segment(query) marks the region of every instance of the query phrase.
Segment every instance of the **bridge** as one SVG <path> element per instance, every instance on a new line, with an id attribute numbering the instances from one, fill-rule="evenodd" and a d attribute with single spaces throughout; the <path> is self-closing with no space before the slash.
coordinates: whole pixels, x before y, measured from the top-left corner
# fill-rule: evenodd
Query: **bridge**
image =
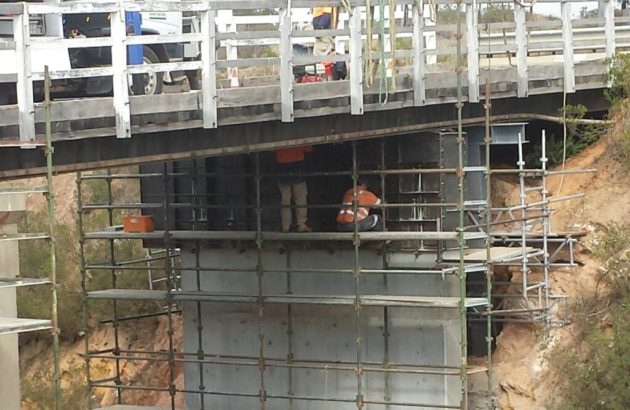
<path id="1" fill-rule="evenodd" d="M 44 146 L 46 116 L 50 121 L 57 171 L 62 172 L 112 166 L 271 149 L 282 145 L 331 142 L 399 134 L 457 126 L 455 102 L 464 102 L 463 125 L 483 122 L 485 96 L 493 100 L 493 122 L 537 119 L 556 114 L 565 101 L 586 103 L 592 111 L 605 108 L 601 90 L 608 86 L 607 72 L 611 60 L 630 45 L 630 17 L 615 14 L 613 0 L 600 2 L 600 15 L 584 19 L 575 15 L 584 2 L 575 0 L 562 2 L 536 1 L 558 9 L 557 17 L 537 18 L 530 11 L 532 4 L 510 3 L 505 21 L 483 23 L 484 10 L 506 4 L 499 1 L 401 0 L 386 3 L 396 7 L 379 9 L 378 2 L 362 0 L 268 0 L 192 1 L 133 1 L 0 4 L 0 14 L 13 22 L 13 37 L 0 42 L 0 55 L 13 57 L 15 65 L 5 65 L 0 82 L 14 84 L 18 104 L 0 105 L 0 145 L 3 155 L 0 178 L 39 175 L 45 172 L 45 155 L 37 147 Z M 64 49 L 98 47 L 111 48 L 112 66 L 51 68 L 49 74 L 53 81 L 95 77 L 112 77 L 113 96 L 55 98 L 48 104 L 42 102 L 37 87 L 44 79 L 45 57 Z M 30 16 L 67 14 L 109 13 L 111 29 L 104 37 L 49 38 L 30 35 Z M 181 12 L 199 22 L 191 33 L 133 36 L 126 34 L 125 11 Z M 159 95 L 129 95 L 130 74 L 200 71 L 200 90 L 172 88 Z M 127 65 L 127 45 L 195 43 L 200 51 L 199 60 L 137 65 Z M 349 74 L 346 80 L 303 84 L 295 82 L 293 67 L 319 64 L 327 60 L 347 62 Z M 314 5 L 333 5 L 341 8 L 340 23 L 336 29 L 315 31 L 306 24 L 310 16 L 303 10 Z M 333 56 L 296 55 L 293 44 L 312 45 L 315 36 L 334 36 L 338 54 Z M 454 22 L 439 18 L 451 10 L 461 10 Z M 242 51 L 254 46 L 264 49 L 266 56 Z M 240 87 L 231 87 L 237 77 Z"/>

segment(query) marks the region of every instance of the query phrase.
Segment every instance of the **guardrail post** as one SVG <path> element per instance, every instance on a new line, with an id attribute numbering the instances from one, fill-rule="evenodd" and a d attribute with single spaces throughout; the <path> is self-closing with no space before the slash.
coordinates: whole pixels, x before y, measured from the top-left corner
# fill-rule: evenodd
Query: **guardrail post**
<path id="1" fill-rule="evenodd" d="M 574 65 L 573 42 L 573 36 L 571 16 L 571 2 L 565 1 L 561 3 L 561 9 L 562 25 L 564 49 L 563 53 L 564 57 L 564 93 L 571 93 L 575 92 L 575 78 Z"/>
<path id="2" fill-rule="evenodd" d="M 350 89 L 351 111 L 351 115 L 362 115 L 364 110 L 363 101 L 363 61 L 362 48 L 361 25 L 361 13 L 359 7 L 355 6 L 352 12 L 349 23 L 350 33 L 349 45 L 350 57 Z"/>
<path id="3" fill-rule="evenodd" d="M 605 21 L 605 29 L 606 51 L 606 56 L 609 61 L 611 61 L 614 59 L 616 50 L 615 31 L 614 8 L 614 0 L 607 0 L 605 3 L 604 15 Z"/>
<path id="4" fill-rule="evenodd" d="M 414 106 L 423 106 L 426 102 L 426 63 L 424 30 L 425 26 L 424 13 L 424 2 L 421 0 L 413 5 L 412 13 L 413 33 L 412 42 L 414 59 L 413 62 L 413 74 L 414 102 Z"/>
<path id="5" fill-rule="evenodd" d="M 28 5 L 22 2 L 22 13 L 13 17 L 13 25 L 16 54 L 17 82 L 16 86 L 19 115 L 19 127 L 20 141 L 25 142 L 34 141 L 36 136 L 35 131 L 34 98 L 33 100 L 33 82 L 31 68 L 30 26 L 29 20 Z"/>
<path id="6" fill-rule="evenodd" d="M 116 122 L 116 132 L 117 138 L 131 138 L 131 133 L 129 97 L 129 88 L 127 74 L 127 58 L 126 35 L 125 12 L 121 2 L 117 11 L 111 14 L 112 63 L 113 77 L 113 99 Z"/>
<path id="7" fill-rule="evenodd" d="M 280 11 L 280 83 L 281 105 L 281 112 L 282 122 L 293 122 L 294 117 L 293 94 L 293 78 L 292 49 L 291 34 L 292 30 L 290 1 Z"/>
<path id="8" fill-rule="evenodd" d="M 220 33 L 237 33 L 237 26 L 235 18 L 233 15 L 233 9 L 217 11 L 221 22 L 218 28 Z M 226 60 L 231 61 L 238 60 L 238 46 L 234 45 L 234 40 L 229 39 L 224 41 L 226 52 Z M 227 77 L 230 84 L 234 83 L 234 80 L 238 81 L 238 65 L 233 67 L 227 67 Z"/>
<path id="9" fill-rule="evenodd" d="M 216 58 L 216 51 L 215 47 L 216 41 L 215 10 L 208 10 L 200 13 L 200 29 L 202 36 L 201 47 L 202 75 L 202 94 L 203 128 L 216 128 L 218 123 L 217 106 Z"/>
<path id="10" fill-rule="evenodd" d="M 517 67 L 517 97 L 522 98 L 528 96 L 528 69 L 527 62 L 528 50 L 526 26 L 526 13 L 525 9 L 521 3 L 515 1 L 514 10 L 515 32 Z"/>
<path id="11" fill-rule="evenodd" d="M 479 43 L 477 25 L 476 0 L 471 2 L 466 4 L 467 55 L 468 71 L 468 86 L 469 84 L 468 99 L 469 102 L 479 102 Z"/>

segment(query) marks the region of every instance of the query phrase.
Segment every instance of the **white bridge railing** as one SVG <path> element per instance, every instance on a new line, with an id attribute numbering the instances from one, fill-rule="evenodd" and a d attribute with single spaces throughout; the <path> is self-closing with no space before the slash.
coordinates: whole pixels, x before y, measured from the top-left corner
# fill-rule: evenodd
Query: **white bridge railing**
<path id="1" fill-rule="evenodd" d="M 195 111 L 198 116 L 176 126 L 214 128 L 224 124 L 278 119 L 288 123 L 299 117 L 337 113 L 361 114 L 368 111 L 453 102 L 455 41 L 456 25 L 452 22 L 442 23 L 439 17 L 445 6 L 454 4 L 454 0 L 395 0 L 394 26 L 389 20 L 383 24 L 384 44 L 378 49 L 366 50 L 366 0 L 243 0 L 205 1 L 127 1 L 40 3 L 0 3 L 0 15 L 9 16 L 13 23 L 13 39 L 0 40 L 0 50 L 15 53 L 15 71 L 0 75 L 0 82 L 14 82 L 17 93 L 17 106 L 0 106 L 0 127 L 18 127 L 20 142 L 36 140 L 36 123 L 43 123 L 43 106 L 35 102 L 33 82 L 43 81 L 43 61 L 33 59 L 34 49 L 63 50 L 74 48 L 111 47 L 112 66 L 62 69 L 52 69 L 49 74 L 53 80 L 111 76 L 113 80 L 113 97 L 55 100 L 52 105 L 52 121 L 70 121 L 110 116 L 115 118 L 115 134 L 120 138 L 131 138 L 133 115 Z M 478 21 L 480 13 L 487 4 L 503 4 L 498 0 L 481 3 L 465 0 L 462 7 L 463 38 L 462 51 L 467 65 L 465 72 L 467 102 L 477 102 L 481 98 L 480 85 L 487 80 L 496 85 L 492 97 L 519 96 L 562 91 L 571 93 L 578 89 L 604 87 L 607 62 L 621 49 L 630 45 L 630 18 L 615 17 L 614 0 L 605 1 L 604 17 L 580 20 L 572 17 L 571 7 L 577 0 L 561 2 L 561 18 L 527 22 L 527 3 L 510 3 L 513 20 L 483 24 Z M 106 37 L 76 38 L 43 38 L 30 35 L 29 20 L 30 15 L 96 13 L 110 14 L 111 34 Z M 124 11 L 186 12 L 197 17 L 198 32 L 168 35 L 127 36 Z M 198 70 L 201 74 L 202 89 L 156 96 L 130 96 L 128 75 L 132 74 Z M 318 30 L 317 35 L 334 36 L 339 53 L 335 56 L 293 55 L 292 43 L 311 44 L 317 34 L 308 26 L 310 15 L 305 10 L 315 5 L 334 5 L 341 8 L 340 23 L 336 30 Z M 200 60 L 138 65 L 127 65 L 127 45 L 187 43 L 199 44 Z M 312 84 L 295 84 L 293 66 L 320 63 L 327 60 L 345 61 L 349 68 L 349 80 Z M 254 72 L 246 75 L 270 77 L 264 84 L 236 89 L 223 88 L 223 80 L 234 74 L 232 68 L 248 68 Z M 383 65 L 395 60 L 386 79 L 376 77 L 375 84 L 369 84 L 366 61 L 378 62 L 384 58 Z M 222 110 L 252 106 L 271 107 L 271 111 L 258 110 L 227 119 L 221 116 Z M 268 56 L 245 56 L 239 49 L 253 46 L 271 46 Z M 346 98 L 350 104 L 330 107 L 325 105 L 326 100 Z M 322 101 L 323 107 L 302 107 L 301 102 Z M 371 34 L 376 39 L 382 28 L 375 26 Z M 389 38 L 395 30 L 396 41 L 392 50 Z M 386 92 L 392 97 L 385 103 L 379 96 Z M 249 10 L 248 15 L 236 15 L 233 10 Z M 585 79 L 576 85 L 576 76 Z M 559 3 L 545 0 L 536 3 Z M 375 24 L 381 20 L 376 12 Z"/>

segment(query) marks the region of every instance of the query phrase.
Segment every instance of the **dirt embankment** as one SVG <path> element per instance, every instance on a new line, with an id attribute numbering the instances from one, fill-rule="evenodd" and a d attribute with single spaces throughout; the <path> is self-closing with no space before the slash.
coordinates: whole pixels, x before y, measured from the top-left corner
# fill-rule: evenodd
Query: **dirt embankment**
<path id="1" fill-rule="evenodd" d="M 590 252 L 593 236 L 602 226 L 611 223 L 630 223 L 630 174 L 618 158 L 619 139 L 626 125 L 625 118 L 619 118 L 614 127 L 601 140 L 578 155 L 568 160 L 565 168 L 570 170 L 597 168 L 597 173 L 572 174 L 564 177 L 554 176 L 549 178 L 548 190 L 552 198 L 583 193 L 583 198 L 553 204 L 552 230 L 556 232 L 582 230 L 587 233 L 580 241 L 577 252 L 578 267 L 557 269 L 551 271 L 550 284 L 553 294 L 569 296 L 569 303 L 584 295 L 593 293 L 598 283 L 597 264 L 591 257 Z M 546 355 L 553 346 L 568 346 L 573 343 L 576 330 L 572 324 L 554 327 L 548 333 L 542 328 L 524 324 L 508 323 L 497 339 L 497 349 L 493 356 L 497 399 L 501 409 L 544 409 L 554 395 L 555 375 L 549 371 Z M 519 203 L 518 188 L 513 180 L 502 180 L 495 187 L 501 198 L 496 198 L 512 205 Z M 558 304 L 551 312 L 557 320 L 565 314 L 562 304 Z"/>
<path id="2" fill-rule="evenodd" d="M 170 367 L 166 360 L 169 342 L 167 337 L 168 327 L 166 316 L 155 320 L 147 319 L 135 323 L 133 327 L 121 326 L 119 332 L 119 346 L 124 351 L 150 351 L 162 353 L 154 356 L 162 360 L 157 361 L 135 360 L 119 360 L 120 375 L 122 384 L 134 383 L 132 385 L 157 388 L 163 391 L 133 390 L 125 390 L 123 394 L 124 402 L 157 407 L 170 407 L 171 399 L 167 389 L 170 376 Z M 76 397 L 80 402 L 75 403 L 75 409 L 87 408 L 84 402 L 85 380 L 83 354 L 85 350 L 84 340 L 80 339 L 73 343 L 62 343 L 61 356 L 62 388 L 66 397 Z M 22 379 L 35 380 L 52 367 L 50 361 L 52 357 L 51 347 L 48 340 L 41 340 L 21 349 L 21 357 Z M 105 351 L 115 347 L 114 331 L 112 325 L 103 325 L 89 335 L 89 346 L 92 351 Z M 116 374 L 116 361 L 98 358 L 90 361 L 90 379 L 94 381 L 111 378 Z M 92 391 L 92 403 L 95 408 L 117 404 L 116 390 L 112 388 L 100 388 Z M 175 352 L 182 351 L 182 321 L 180 316 L 174 316 L 173 326 L 174 332 L 173 343 Z M 183 366 L 176 364 L 173 371 L 174 383 L 177 389 L 183 389 L 184 384 Z M 33 403 L 26 399 L 21 406 L 26 410 L 37 410 L 41 408 L 39 403 Z M 175 399 L 177 408 L 184 408 L 184 398 L 182 394 L 177 394 Z M 44 390 L 50 386 L 41 386 Z M 122 355 L 129 356 L 128 352 Z"/>

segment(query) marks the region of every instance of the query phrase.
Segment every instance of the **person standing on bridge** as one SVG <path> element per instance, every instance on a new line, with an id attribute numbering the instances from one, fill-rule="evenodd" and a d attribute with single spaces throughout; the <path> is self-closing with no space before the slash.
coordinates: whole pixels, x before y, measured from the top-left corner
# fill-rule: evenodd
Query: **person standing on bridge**
<path id="1" fill-rule="evenodd" d="M 314 30 L 326 30 L 335 29 L 337 25 L 337 7 L 315 7 L 312 9 L 313 19 L 313 26 Z M 316 37 L 314 46 L 313 55 L 318 56 L 328 55 L 334 51 L 334 40 L 332 36 L 324 36 L 320 37 L 316 33 Z"/>
<path id="2" fill-rule="evenodd" d="M 281 195 L 281 226 L 283 232 L 289 232 L 292 222 L 292 211 L 291 206 L 292 198 L 296 208 L 296 223 L 298 232 L 311 232 L 311 228 L 307 224 L 308 213 L 307 204 L 307 197 L 308 193 L 307 186 L 304 174 L 307 170 L 305 164 L 305 158 L 307 154 L 313 151 L 313 147 L 309 145 L 304 146 L 280 149 L 275 151 L 277 166 L 277 172 L 284 175 L 278 176 L 278 184 Z"/>
<path id="3" fill-rule="evenodd" d="M 379 231 L 383 230 L 383 223 L 381 217 L 376 214 L 370 214 L 370 211 L 373 206 L 381 204 L 380 198 L 368 190 L 368 185 L 361 181 L 358 181 L 356 186 L 347 190 L 343 196 L 341 208 L 336 218 L 338 230 L 342 232 L 350 232 L 354 231 L 354 223 L 357 222 L 358 226 L 358 231 Z M 355 190 L 356 192 L 356 216 L 355 213 Z"/>

